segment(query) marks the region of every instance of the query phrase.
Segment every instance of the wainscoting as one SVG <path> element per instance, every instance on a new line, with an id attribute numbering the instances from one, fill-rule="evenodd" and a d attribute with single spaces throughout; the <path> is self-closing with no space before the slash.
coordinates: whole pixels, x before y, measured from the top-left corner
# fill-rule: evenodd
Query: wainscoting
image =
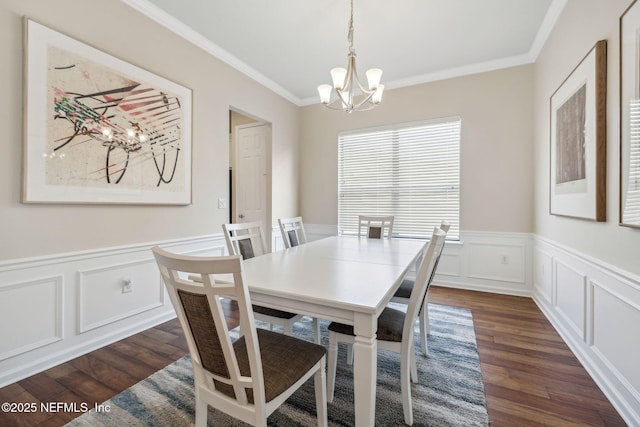
<path id="1" fill-rule="evenodd" d="M 29 259 L 0 262 L 0 387 L 8 384 L 163 322 L 175 316 L 149 248 L 157 244 L 171 251 L 185 254 L 218 256 L 226 253 L 224 238 L 221 234 L 170 241 L 156 242 Z M 629 425 L 640 425 L 640 372 L 637 361 L 640 348 L 637 329 L 640 324 L 640 279 L 547 239 L 525 233 L 498 233 L 462 231 L 460 242 L 447 242 L 438 269 L 436 285 L 488 292 L 532 297 L 558 331 Z M 307 238 L 313 240 L 337 234 L 336 226 L 305 224 Z M 279 230 L 274 227 L 272 246 L 276 251 L 283 248 Z M 126 293 L 129 283 L 133 289 Z"/>
<path id="2" fill-rule="evenodd" d="M 224 239 L 221 235 L 162 242 L 152 242 L 144 244 L 4 262 L 0 266 L 0 387 L 146 329 L 175 317 L 150 248 L 157 244 L 171 251 L 196 255 L 223 255 L 226 251 Z"/>
<path id="3" fill-rule="evenodd" d="M 534 282 L 533 297 L 535 301 L 597 383 L 629 425 L 640 426 L 640 342 L 638 330 L 640 326 L 640 278 L 547 239 L 536 236 L 534 244 Z"/>
<path id="4" fill-rule="evenodd" d="M 175 315 L 149 248 L 157 244 L 171 251 L 194 255 L 222 255 L 226 253 L 224 238 L 221 234 L 194 238 L 134 245 L 28 259 L 8 261 L 0 264 L 0 324 L 3 332 L 0 341 L 0 387 L 6 385 L 170 319 Z M 447 286 L 519 295 L 530 295 L 532 281 L 530 272 L 531 236 L 500 233 L 474 233 L 464 232 L 462 243 L 448 242 L 439 266 L 438 283 Z M 314 240 L 338 233 L 335 226 L 307 224 L 306 228 L 308 240 Z M 275 250 L 282 250 L 283 246 L 279 230 L 274 227 L 272 246 Z"/>

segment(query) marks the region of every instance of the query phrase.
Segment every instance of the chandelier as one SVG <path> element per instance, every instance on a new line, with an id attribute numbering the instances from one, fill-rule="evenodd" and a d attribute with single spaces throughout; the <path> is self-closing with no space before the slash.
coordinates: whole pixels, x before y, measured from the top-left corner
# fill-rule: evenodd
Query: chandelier
<path id="1" fill-rule="evenodd" d="M 366 71 L 368 86 L 367 90 L 360 81 L 356 69 L 355 61 L 356 55 L 353 43 L 353 0 L 351 0 L 351 13 L 349 23 L 348 38 L 349 46 L 348 61 L 347 68 L 334 68 L 330 70 L 332 78 L 333 86 L 326 84 L 318 86 L 318 90 L 322 104 L 331 109 L 341 110 L 351 113 L 354 111 L 364 111 L 369 110 L 378 105 L 381 101 L 384 85 L 380 84 L 382 74 L 382 70 L 377 68 L 373 68 Z M 338 97 L 331 100 L 333 91 Z"/>

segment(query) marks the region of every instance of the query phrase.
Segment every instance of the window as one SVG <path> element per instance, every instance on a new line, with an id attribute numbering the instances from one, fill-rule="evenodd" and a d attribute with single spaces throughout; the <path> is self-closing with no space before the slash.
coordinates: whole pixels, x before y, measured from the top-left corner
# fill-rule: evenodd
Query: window
<path id="1" fill-rule="evenodd" d="M 395 215 L 393 235 L 399 237 L 429 237 L 433 229 L 446 219 L 451 225 L 447 238 L 459 240 L 460 173 L 460 134 L 461 122 L 458 117 L 424 123 L 389 127 L 381 129 L 351 132 L 339 134 L 338 226 L 340 232 L 346 234 L 357 233 L 357 215 Z"/>

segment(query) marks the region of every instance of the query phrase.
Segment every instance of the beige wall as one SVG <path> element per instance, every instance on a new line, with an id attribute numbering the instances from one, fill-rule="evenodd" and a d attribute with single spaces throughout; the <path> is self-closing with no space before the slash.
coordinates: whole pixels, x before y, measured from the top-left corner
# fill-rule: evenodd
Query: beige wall
<path id="1" fill-rule="evenodd" d="M 619 112 L 619 18 L 631 2 L 627 0 L 610 0 L 605 2 L 596 0 L 570 0 L 564 10 L 534 67 L 534 108 L 535 150 L 534 154 L 535 170 L 535 232 L 541 236 L 554 240 L 575 250 L 636 274 L 640 274 L 640 266 L 637 249 L 640 245 L 640 231 L 618 226 L 619 210 L 619 145 L 620 141 Z M 603 223 L 568 218 L 549 214 L 549 98 L 599 39 L 608 40 L 607 98 L 607 221 Z"/>
<path id="2" fill-rule="evenodd" d="M 459 115 L 462 121 L 461 166 L 461 229 L 469 231 L 533 232 L 532 127 L 532 66 L 522 66 L 502 70 L 414 86 L 385 92 L 383 102 L 377 109 L 364 113 L 345 114 L 316 105 L 303 108 L 301 126 L 301 197 L 301 212 L 306 222 L 322 224 L 337 224 L 337 139 L 340 131 L 419 121 Z"/>
<path id="3" fill-rule="evenodd" d="M 299 117 L 299 108 L 120 2 L 92 0 L 3 0 L 0 6 L 0 54 L 4 63 L 0 70 L 0 91 L 4 99 L 0 106 L 0 127 L 3 131 L 2 152 L 0 159 L 0 261 L 28 257 L 221 233 L 220 224 L 226 221 L 226 210 L 217 209 L 217 197 L 228 197 L 229 127 L 229 107 L 263 119 L 273 125 L 272 161 L 279 167 L 273 167 L 272 186 L 278 188 L 273 201 L 273 217 L 292 214 L 297 207 L 296 170 Z M 78 205 L 26 205 L 20 203 L 22 151 L 23 15 L 117 57 L 192 89 L 193 93 L 193 148 L 192 205 L 178 207 L 158 206 Z"/>
<path id="4" fill-rule="evenodd" d="M 461 229 L 471 231 L 534 232 L 631 272 L 640 273 L 633 249 L 640 244 L 640 231 L 618 226 L 619 120 L 618 19 L 630 1 L 571 0 L 535 64 L 387 91 L 382 105 L 372 112 L 348 115 L 315 106 L 298 108 L 184 40 L 121 3 L 92 0 L 4 0 L 0 6 L 0 52 L 5 60 L 0 72 L 0 91 L 5 99 L 0 105 L 0 125 L 5 134 L 0 162 L 0 261 L 4 260 L 218 233 L 227 211 L 217 209 L 217 197 L 227 197 L 229 107 L 272 123 L 273 200 L 272 218 L 302 213 L 307 223 L 333 224 L 337 223 L 337 135 L 341 131 L 454 116 L 462 117 L 462 176 Z M 20 203 L 22 154 L 23 15 L 117 57 L 193 89 L 193 204 L 183 207 L 92 205 L 26 205 Z M 549 97 L 598 39 L 608 39 L 608 102 L 607 223 L 597 223 L 548 215 L 549 138 Z M 118 22 L 118 31 L 97 22 Z"/>

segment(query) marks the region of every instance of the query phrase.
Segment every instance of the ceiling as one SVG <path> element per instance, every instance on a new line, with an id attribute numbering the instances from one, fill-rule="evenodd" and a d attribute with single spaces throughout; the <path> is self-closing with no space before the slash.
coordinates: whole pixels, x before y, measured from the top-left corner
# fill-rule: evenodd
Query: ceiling
<path id="1" fill-rule="evenodd" d="M 363 80 L 365 69 L 376 67 L 384 70 L 382 81 L 386 90 L 437 80 L 534 62 L 567 0 L 394 0 L 354 0 L 354 45 L 357 55 L 357 70 Z M 330 83 L 329 70 L 334 67 L 346 67 L 348 48 L 347 34 L 350 4 L 347 0 L 121 0 L 129 5 L 296 104 L 307 105 L 319 102 L 316 89 L 319 84 Z"/>

